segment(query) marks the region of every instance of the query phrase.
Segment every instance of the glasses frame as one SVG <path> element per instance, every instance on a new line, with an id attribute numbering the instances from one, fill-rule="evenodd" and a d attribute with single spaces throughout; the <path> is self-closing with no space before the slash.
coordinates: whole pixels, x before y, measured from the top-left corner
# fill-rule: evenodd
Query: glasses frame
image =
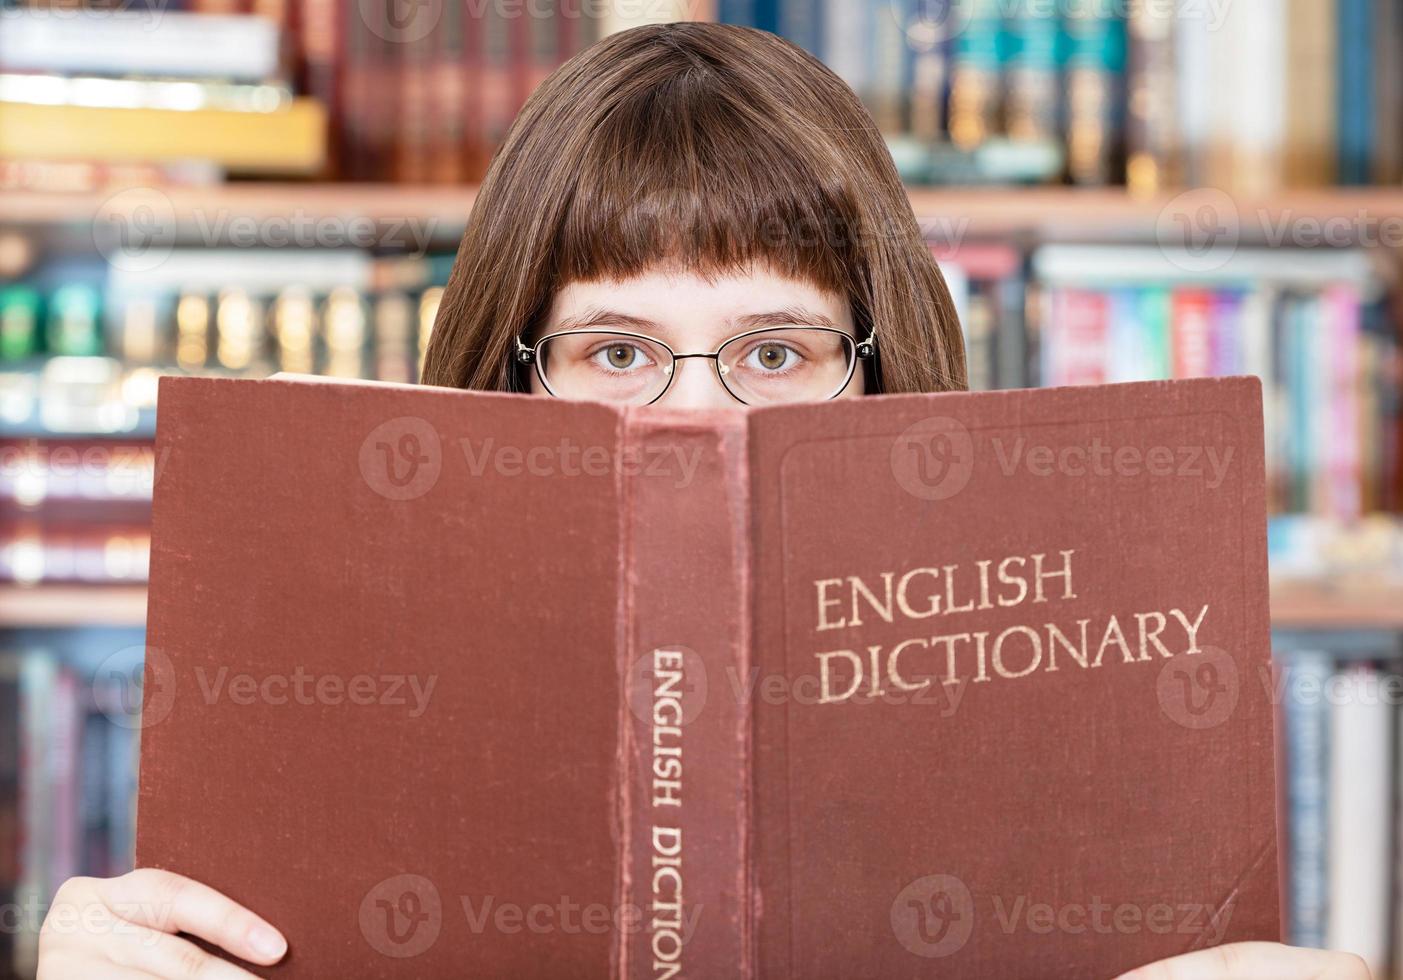
<path id="1" fill-rule="evenodd" d="M 849 358 L 848 370 L 844 380 L 830 395 L 816 401 L 831 400 L 843 392 L 851 382 L 859 362 L 869 360 L 876 355 L 876 332 L 859 341 L 844 330 L 826 326 L 806 324 L 787 324 L 782 326 L 759 328 L 742 332 L 726 339 L 712 352 L 677 353 L 669 344 L 649 335 L 630 331 L 601 329 L 597 330 L 573 330 L 557 331 L 543 336 L 533 345 L 527 345 L 519 336 L 516 341 L 516 361 L 523 365 L 533 365 L 536 376 L 546 391 L 553 397 L 562 397 L 552 388 L 543 371 L 540 349 L 548 341 L 559 336 L 596 333 L 642 340 L 654 344 L 668 352 L 672 359 L 673 369 L 668 371 L 666 382 L 653 399 L 637 404 L 648 405 L 654 404 L 666 394 L 676 376 L 676 362 L 687 359 L 702 358 L 711 360 L 717 378 L 724 390 L 739 403 L 749 405 L 757 403 L 748 402 L 730 388 L 719 360 L 720 353 L 731 344 L 744 338 L 789 329 L 819 330 L 840 335 L 853 345 L 853 356 Z"/>

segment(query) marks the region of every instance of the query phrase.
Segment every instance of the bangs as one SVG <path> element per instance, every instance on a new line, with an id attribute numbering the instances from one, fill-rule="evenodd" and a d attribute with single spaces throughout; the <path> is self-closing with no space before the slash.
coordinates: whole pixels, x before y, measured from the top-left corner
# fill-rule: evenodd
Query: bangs
<path id="1" fill-rule="evenodd" d="M 555 283 L 629 278 L 657 265 L 711 278 L 756 264 L 768 265 L 775 272 L 851 298 L 859 292 L 853 278 L 864 258 L 857 246 L 859 210 L 831 134 L 779 118 L 764 118 L 755 109 L 766 102 L 745 91 L 724 69 L 694 61 L 689 67 L 621 99 L 591 132 L 554 242 L 552 262 Z"/>

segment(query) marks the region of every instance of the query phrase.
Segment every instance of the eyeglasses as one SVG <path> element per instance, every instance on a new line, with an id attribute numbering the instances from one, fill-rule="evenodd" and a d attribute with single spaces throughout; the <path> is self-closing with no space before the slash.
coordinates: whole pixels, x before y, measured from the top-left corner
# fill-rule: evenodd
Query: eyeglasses
<path id="1" fill-rule="evenodd" d="M 758 405 L 830 399 L 842 392 L 851 380 L 858 360 L 872 359 L 876 352 L 875 335 L 859 342 L 843 330 L 820 326 L 788 325 L 748 331 L 727 339 L 715 352 L 677 353 L 657 338 L 631 332 L 572 330 L 549 334 L 530 346 L 517 339 L 517 360 L 524 365 L 533 364 L 543 386 L 552 396 L 572 400 L 599 400 L 640 405 L 660 400 L 675 376 L 677 362 L 690 358 L 710 358 L 722 385 L 740 403 Z"/>

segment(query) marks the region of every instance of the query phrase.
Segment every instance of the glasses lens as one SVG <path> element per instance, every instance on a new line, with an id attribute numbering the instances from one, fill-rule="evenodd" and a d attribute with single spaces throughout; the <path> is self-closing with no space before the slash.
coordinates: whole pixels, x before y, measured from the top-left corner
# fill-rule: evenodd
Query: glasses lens
<path id="1" fill-rule="evenodd" d="M 827 399 L 839 393 L 851 378 L 855 361 L 855 341 L 847 333 L 826 328 L 796 326 L 774 328 L 733 338 L 721 350 L 718 362 L 723 380 L 732 393 L 748 404 L 768 404 Z"/>
<path id="2" fill-rule="evenodd" d="M 658 343 L 635 335 L 596 331 L 571 331 L 548 338 L 539 347 L 537 363 L 541 378 L 552 394 L 559 398 L 645 404 L 657 398 L 666 387 L 673 368 L 673 355 Z"/>

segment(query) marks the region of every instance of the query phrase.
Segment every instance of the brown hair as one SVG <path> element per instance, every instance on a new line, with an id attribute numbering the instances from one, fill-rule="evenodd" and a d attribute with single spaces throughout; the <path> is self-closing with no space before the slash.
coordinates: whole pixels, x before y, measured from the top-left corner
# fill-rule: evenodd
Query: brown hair
<path id="1" fill-rule="evenodd" d="M 880 368 L 871 392 L 950 391 L 966 387 L 962 337 L 951 298 L 922 235 L 882 137 L 859 99 L 841 79 L 805 50 L 769 32 L 731 25 L 683 22 L 635 27 L 606 37 L 560 66 L 528 99 L 497 152 L 476 197 L 439 310 L 422 375 L 425 384 L 496 390 L 523 390 L 513 354 L 516 337 L 529 334 L 548 309 L 556 289 L 569 282 L 628 277 L 661 262 L 708 277 L 754 261 L 849 298 L 860 338 L 876 328 Z"/>

